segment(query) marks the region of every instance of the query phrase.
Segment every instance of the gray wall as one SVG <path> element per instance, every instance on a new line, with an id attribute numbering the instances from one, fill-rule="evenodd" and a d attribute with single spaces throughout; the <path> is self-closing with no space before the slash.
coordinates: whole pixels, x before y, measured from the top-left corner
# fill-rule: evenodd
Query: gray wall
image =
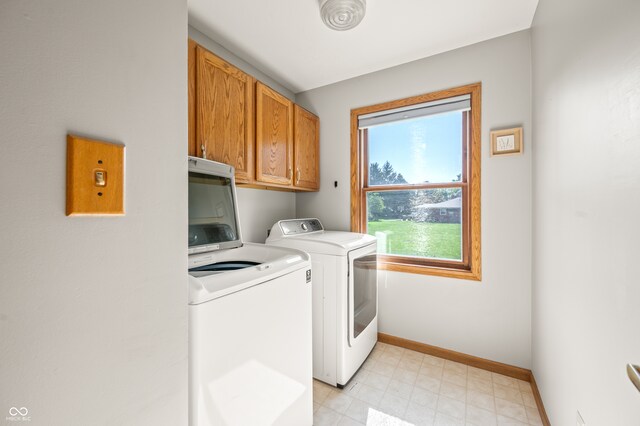
<path id="1" fill-rule="evenodd" d="M 28 407 L 32 425 L 183 425 L 187 423 L 187 281 L 186 276 L 187 202 L 187 113 L 186 72 L 187 6 L 185 1 L 67 0 L 3 0 L 0 4 L 0 190 L 0 265 L 0 416 L 7 417 L 10 406 Z M 68 131 L 126 143 L 126 217 L 65 217 L 66 135 Z"/>
<path id="2" fill-rule="evenodd" d="M 483 280 L 479 282 L 391 272 L 382 274 L 379 299 L 380 330 L 386 333 L 523 367 L 531 367 L 530 327 L 531 323 L 531 159 L 530 36 L 528 30 L 298 94 L 297 102 L 321 116 L 321 189 L 319 193 L 298 194 L 296 198 L 297 216 L 318 216 L 329 229 L 348 230 L 350 225 L 349 200 L 350 150 L 349 129 L 350 109 L 480 81 L 483 85 L 482 124 L 482 236 Z M 524 125 L 524 155 L 504 158 L 489 158 L 489 129 Z M 338 188 L 334 188 L 333 181 L 338 181 Z"/>
<path id="3" fill-rule="evenodd" d="M 237 188 L 238 202 L 238 206 L 243 240 L 251 242 L 264 243 L 267 236 L 267 230 L 271 228 L 274 223 L 282 219 L 286 219 L 295 218 L 295 193 L 270 190 L 265 190 L 245 188 Z"/>
<path id="4" fill-rule="evenodd" d="M 640 363 L 640 342 L 638 338 L 640 287 L 637 271 L 640 231 L 637 225 L 640 206 L 640 3 L 635 0 L 596 1 L 570 0 L 564 1 L 540 0 L 532 31 L 533 61 L 534 173 L 534 225 L 533 370 L 552 425 L 574 425 L 578 409 L 588 425 L 637 425 L 640 418 L 640 396 L 625 376 L 625 363 Z"/>
<path id="5" fill-rule="evenodd" d="M 237 188 L 240 220 L 244 241 L 264 243 L 267 230 L 279 219 L 295 218 L 295 193 L 278 191 L 243 188 Z M 189 37 L 209 50 L 240 69 L 266 84 L 291 100 L 295 101 L 295 95 L 283 85 L 245 61 L 241 59 L 193 27 L 189 26 L 188 31 Z"/>

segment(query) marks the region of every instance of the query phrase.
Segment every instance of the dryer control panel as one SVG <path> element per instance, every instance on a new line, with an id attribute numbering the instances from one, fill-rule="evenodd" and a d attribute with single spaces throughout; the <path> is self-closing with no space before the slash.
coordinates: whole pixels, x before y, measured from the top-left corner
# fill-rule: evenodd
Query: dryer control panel
<path id="1" fill-rule="evenodd" d="M 321 223 L 318 219 L 314 218 L 309 218 L 305 219 L 300 219 L 284 220 L 277 222 L 281 230 L 283 235 L 296 235 L 320 231 L 323 231 L 324 229 Z"/>

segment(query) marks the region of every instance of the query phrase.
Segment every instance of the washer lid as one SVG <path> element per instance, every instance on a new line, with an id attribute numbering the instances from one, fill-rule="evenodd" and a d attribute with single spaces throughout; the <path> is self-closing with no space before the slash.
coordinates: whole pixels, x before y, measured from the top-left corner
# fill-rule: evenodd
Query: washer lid
<path id="1" fill-rule="evenodd" d="M 242 241 L 236 199 L 237 201 L 234 173 L 234 168 L 228 165 L 195 157 L 189 157 L 188 188 L 188 217 L 189 221 L 188 232 L 188 254 L 208 252 L 242 246 Z"/>
<path id="2" fill-rule="evenodd" d="M 277 247 L 265 246 L 264 244 L 246 243 L 241 247 L 198 254 L 189 255 L 189 304 L 194 305 L 212 300 L 265 283 L 299 269 L 304 268 L 310 268 L 309 258 L 308 254 L 300 251 Z M 237 267 L 223 268 L 213 272 L 201 271 L 205 265 L 222 264 L 228 265 L 236 263 Z M 304 285 L 304 280 L 299 284 Z"/>

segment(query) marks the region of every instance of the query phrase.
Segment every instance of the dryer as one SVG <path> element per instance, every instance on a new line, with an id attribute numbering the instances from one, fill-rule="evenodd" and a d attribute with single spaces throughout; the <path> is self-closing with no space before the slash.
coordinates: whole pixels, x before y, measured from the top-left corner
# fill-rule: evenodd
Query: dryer
<path id="1" fill-rule="evenodd" d="M 377 319 L 378 305 L 376 239 L 369 235 L 349 232 L 327 231 L 317 218 L 281 220 L 271 228 L 266 244 L 302 250 L 310 255 L 312 264 L 313 307 L 312 311 L 313 337 L 313 377 L 334 386 L 343 387 L 351 379 L 372 350 L 377 340 Z"/>

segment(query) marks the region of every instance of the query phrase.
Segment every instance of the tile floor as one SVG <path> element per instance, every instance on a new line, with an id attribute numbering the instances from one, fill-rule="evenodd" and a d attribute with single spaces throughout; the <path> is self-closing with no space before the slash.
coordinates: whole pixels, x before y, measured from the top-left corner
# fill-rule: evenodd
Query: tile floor
<path id="1" fill-rule="evenodd" d="M 542 425 L 530 384 L 516 379 L 395 346 L 378 343 L 360 370 L 344 389 L 340 390 L 316 380 L 314 384 L 314 426 L 433 426 L 464 426 L 507 425 L 511 426 L 528 425 Z"/>

